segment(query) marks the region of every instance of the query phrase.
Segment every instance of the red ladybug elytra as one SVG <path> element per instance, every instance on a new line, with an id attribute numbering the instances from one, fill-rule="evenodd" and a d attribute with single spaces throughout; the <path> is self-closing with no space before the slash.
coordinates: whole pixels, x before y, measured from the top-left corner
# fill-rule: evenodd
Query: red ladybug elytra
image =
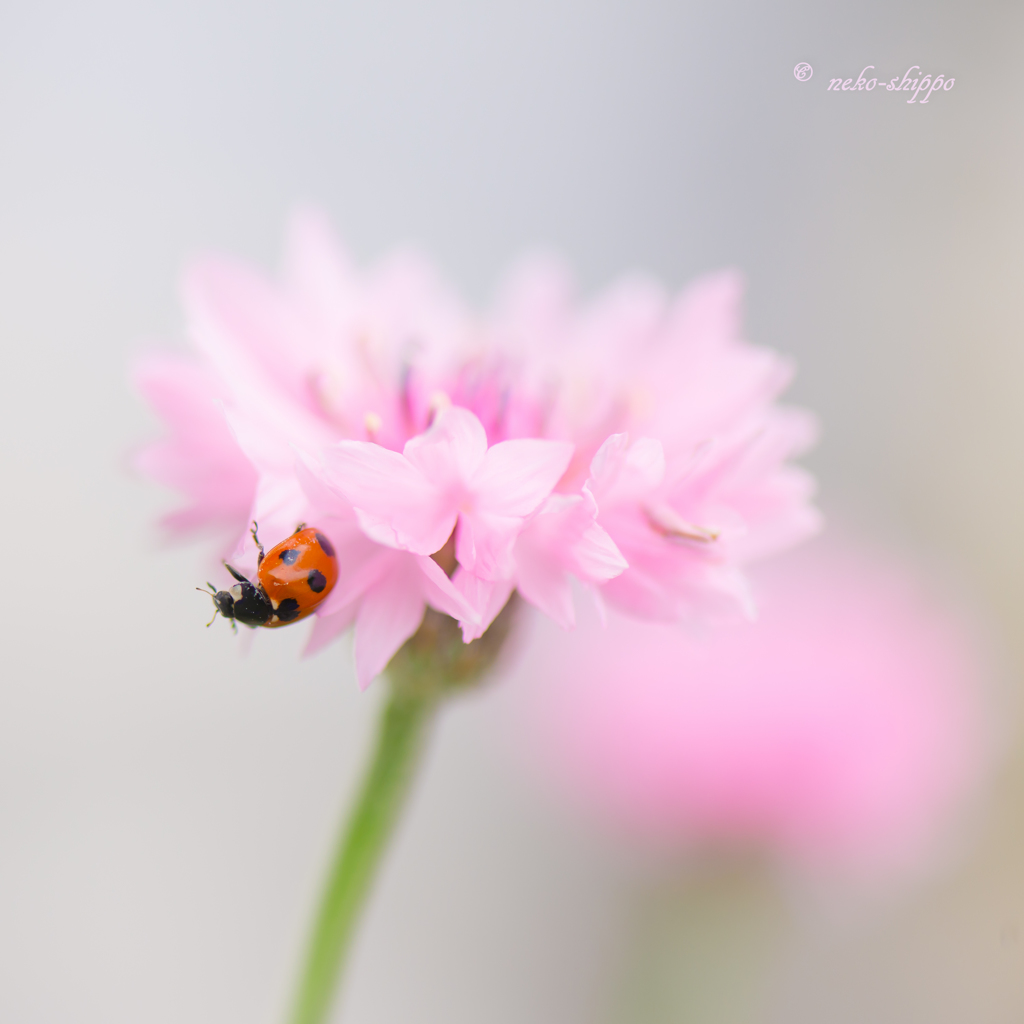
<path id="1" fill-rule="evenodd" d="M 219 590 L 208 582 L 216 611 L 226 618 L 252 627 L 259 626 L 274 628 L 297 621 L 309 615 L 327 597 L 337 580 L 338 568 L 334 549 L 328 538 L 317 529 L 300 524 L 295 533 L 265 553 L 257 534 L 257 525 L 254 521 L 251 532 L 259 552 L 256 581 L 250 582 L 240 571 L 224 562 L 225 566 L 237 582 L 228 590 Z"/>

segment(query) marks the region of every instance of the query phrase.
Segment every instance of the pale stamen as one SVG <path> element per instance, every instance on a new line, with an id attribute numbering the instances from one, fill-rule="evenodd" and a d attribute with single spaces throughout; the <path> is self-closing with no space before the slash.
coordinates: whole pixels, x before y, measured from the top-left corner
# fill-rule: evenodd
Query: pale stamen
<path id="1" fill-rule="evenodd" d="M 436 391 L 431 395 L 428 406 L 430 414 L 431 424 L 441 412 L 451 407 L 452 402 L 448 394 L 442 391 Z"/>
<path id="2" fill-rule="evenodd" d="M 662 536 L 705 543 L 711 543 L 721 535 L 718 529 L 699 526 L 684 519 L 668 505 L 660 505 L 656 507 L 646 507 L 644 511 L 649 524 L 654 530 Z"/>
<path id="3" fill-rule="evenodd" d="M 383 424 L 382 417 L 374 412 L 370 411 L 365 414 L 364 421 L 364 426 L 368 436 L 371 441 L 375 441 L 377 435 L 380 431 Z"/>

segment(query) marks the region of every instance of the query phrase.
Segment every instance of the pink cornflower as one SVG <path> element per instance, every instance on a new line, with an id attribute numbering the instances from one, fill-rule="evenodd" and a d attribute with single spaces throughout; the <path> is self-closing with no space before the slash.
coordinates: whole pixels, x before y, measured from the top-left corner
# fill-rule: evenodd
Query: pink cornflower
<path id="1" fill-rule="evenodd" d="M 762 847 L 806 863 L 879 866 L 907 861 L 922 852 L 977 779 L 985 750 L 982 682 L 977 655 L 962 621 L 925 599 L 910 576 L 859 551 L 824 550 L 780 560 L 754 580 L 760 613 L 757 623 L 721 624 L 698 632 L 611 615 L 606 628 L 590 620 L 564 641 L 547 646 L 535 674 L 545 694 L 535 709 L 548 752 L 574 793 L 632 831 L 685 845 Z"/>
<path id="2" fill-rule="evenodd" d="M 256 567 L 250 522 L 273 544 L 304 520 L 326 533 L 338 553 L 340 580 L 318 609 L 309 647 L 314 650 L 354 624 L 358 679 L 365 687 L 417 628 L 428 605 L 459 620 L 466 641 L 482 635 L 514 590 L 568 629 L 575 621 L 572 580 L 637 615 L 669 620 L 750 608 L 741 567 L 749 560 L 795 543 L 817 528 L 810 478 L 789 463 L 813 438 L 811 419 L 774 403 L 790 376 L 788 363 L 738 337 L 739 281 L 730 273 L 706 279 L 672 300 L 651 286 L 625 285 L 587 307 L 571 303 L 561 273 L 538 263 L 514 280 L 492 314 L 474 316 L 419 257 L 404 252 L 363 273 L 354 268 L 319 217 L 307 213 L 292 220 L 281 283 L 225 259 L 201 260 L 186 274 L 184 294 L 191 354 L 149 356 L 138 365 L 135 381 L 169 427 L 169 436 L 142 450 L 137 463 L 145 473 L 185 493 L 186 507 L 164 520 L 174 533 L 213 527 L 228 539 L 222 551 L 244 570 Z"/>

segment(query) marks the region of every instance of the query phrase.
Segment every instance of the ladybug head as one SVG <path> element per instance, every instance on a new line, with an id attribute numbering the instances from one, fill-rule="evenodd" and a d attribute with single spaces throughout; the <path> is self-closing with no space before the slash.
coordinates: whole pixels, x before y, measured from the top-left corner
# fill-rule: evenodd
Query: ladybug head
<path id="1" fill-rule="evenodd" d="M 234 599 L 231 593 L 225 590 L 215 592 L 212 596 L 212 599 L 217 611 L 225 618 L 230 619 L 234 618 Z"/>
<path id="2" fill-rule="evenodd" d="M 218 591 L 212 583 L 207 583 L 208 590 L 201 588 L 196 588 L 200 592 L 210 596 L 215 606 L 214 614 L 207 626 L 212 624 L 218 613 L 227 619 L 231 620 L 234 628 L 235 610 L 235 597 L 230 591 L 224 590 Z"/>
<path id="3" fill-rule="evenodd" d="M 226 619 L 231 620 L 234 629 L 237 622 L 250 626 L 264 625 L 274 616 L 274 609 L 262 588 L 251 583 L 236 570 L 228 566 L 229 572 L 240 581 L 227 590 L 217 590 L 213 584 L 208 583 L 209 593 L 215 606 L 214 616 L 207 625 L 211 625 L 218 612 Z M 205 593 L 202 588 L 196 588 Z"/>

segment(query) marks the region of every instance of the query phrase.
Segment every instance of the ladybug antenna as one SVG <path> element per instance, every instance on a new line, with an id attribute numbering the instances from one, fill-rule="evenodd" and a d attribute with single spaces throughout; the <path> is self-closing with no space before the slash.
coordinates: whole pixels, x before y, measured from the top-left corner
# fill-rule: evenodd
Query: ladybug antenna
<path id="1" fill-rule="evenodd" d="M 213 616 L 210 621 L 206 625 L 208 629 L 216 618 L 219 610 L 215 602 L 215 608 Z M 197 587 L 196 590 L 204 595 L 211 596 L 202 588 Z M 207 585 L 215 596 L 216 590 L 212 584 L 208 583 Z"/>

